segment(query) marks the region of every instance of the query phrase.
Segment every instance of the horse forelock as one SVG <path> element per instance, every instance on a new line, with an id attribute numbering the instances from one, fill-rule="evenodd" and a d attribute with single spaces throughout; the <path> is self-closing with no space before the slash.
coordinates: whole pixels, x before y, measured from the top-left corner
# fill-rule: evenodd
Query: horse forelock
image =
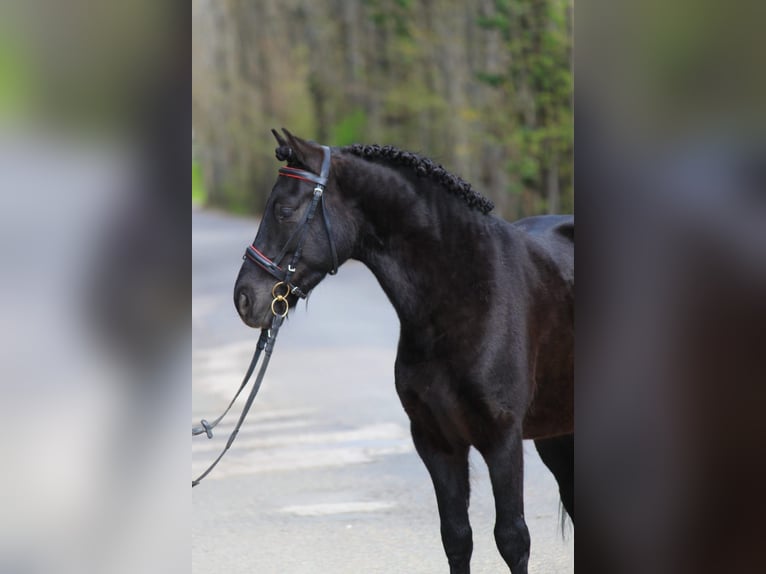
<path id="1" fill-rule="evenodd" d="M 288 161 L 292 158 L 294 151 L 287 145 L 281 145 L 275 149 L 275 155 L 278 161 Z"/>

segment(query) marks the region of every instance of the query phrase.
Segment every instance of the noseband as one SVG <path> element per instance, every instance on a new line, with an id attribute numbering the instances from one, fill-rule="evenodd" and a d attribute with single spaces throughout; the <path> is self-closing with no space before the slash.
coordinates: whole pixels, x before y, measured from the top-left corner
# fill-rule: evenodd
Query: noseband
<path id="1" fill-rule="evenodd" d="M 322 146 L 324 156 L 319 176 L 308 171 L 287 167 L 280 168 L 279 175 L 309 182 L 315 184 L 313 195 L 302 222 L 292 234 L 279 254 L 275 259 L 270 259 L 253 245 L 249 245 L 243 258 L 247 258 L 254 262 L 278 280 L 272 289 L 273 298 L 271 308 L 273 317 L 270 329 L 263 329 L 250 364 L 238 390 L 224 412 L 211 423 L 203 419 L 198 426 L 192 427 L 192 436 L 206 434 L 209 439 L 213 437 L 212 431 L 229 411 L 252 376 L 263 352 L 264 358 L 252 388 L 238 420 L 223 449 L 215 460 L 192 483 L 192 487 L 198 485 L 215 467 L 232 445 L 250 409 L 262 383 L 280 327 L 289 309 L 287 297 L 290 293 L 303 299 L 308 295 L 290 281 L 294 274 L 306 240 L 308 227 L 315 214 L 318 204 L 321 204 L 324 224 L 329 242 L 333 264 L 331 275 L 337 273 L 338 259 L 323 195 L 329 175 L 331 159 L 330 147 Z M 296 245 L 291 259 L 286 269 L 282 268 L 280 264 L 294 241 Z"/>
<path id="2" fill-rule="evenodd" d="M 272 260 L 252 244 L 247 249 L 243 257 L 253 261 L 287 287 L 287 292 L 304 299 L 308 295 L 296 285 L 291 282 L 292 275 L 296 272 L 296 267 L 300 259 L 307 236 L 308 227 L 316 212 L 317 207 L 320 203 L 324 224 L 330 247 L 333 265 L 332 269 L 329 273 L 333 275 L 337 273 L 338 265 L 337 253 L 331 230 L 331 226 L 324 200 L 324 191 L 328 181 L 331 163 L 331 151 L 329 147 L 322 146 L 323 160 L 319 176 L 309 171 L 288 167 L 279 168 L 279 175 L 315 184 L 312 200 L 307 209 L 302 222 L 291 235 L 278 255 Z M 294 241 L 295 247 L 292 257 L 286 269 L 280 265 Z M 284 301 L 285 294 L 279 300 Z"/>

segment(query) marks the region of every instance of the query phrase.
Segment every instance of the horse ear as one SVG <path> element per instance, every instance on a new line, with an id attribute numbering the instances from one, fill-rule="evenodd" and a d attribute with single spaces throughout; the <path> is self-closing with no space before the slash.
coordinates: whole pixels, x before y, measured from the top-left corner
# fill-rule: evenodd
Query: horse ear
<path id="1" fill-rule="evenodd" d="M 278 130 L 271 128 L 271 132 L 274 136 L 279 146 L 286 146 L 288 145 L 284 138 L 276 131 Z"/>
<path id="2" fill-rule="evenodd" d="M 299 137 L 295 136 L 283 127 L 282 130 L 286 137 L 289 146 L 293 152 L 293 158 L 315 173 L 319 173 L 321 169 L 324 153 L 320 146 L 312 142 L 308 142 Z"/>
<path id="3" fill-rule="evenodd" d="M 279 146 L 275 150 L 275 155 L 278 161 L 289 161 L 293 155 L 293 151 L 283 137 L 273 128 L 271 131 L 275 138 Z"/>

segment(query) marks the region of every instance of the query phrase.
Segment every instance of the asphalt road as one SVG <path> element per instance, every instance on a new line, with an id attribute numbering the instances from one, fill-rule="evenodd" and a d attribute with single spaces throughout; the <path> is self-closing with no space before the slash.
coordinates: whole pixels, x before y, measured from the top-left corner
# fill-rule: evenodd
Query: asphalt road
<path id="1" fill-rule="evenodd" d="M 437 508 L 430 480 L 412 445 L 407 420 L 394 390 L 393 367 L 398 330 L 396 315 L 369 270 L 353 260 L 315 289 L 307 306 L 301 303 L 283 327 L 263 387 L 237 441 L 213 473 L 193 491 L 192 572 L 196 574 L 445 573 L 449 570 L 440 542 Z M 240 322 L 232 303 L 232 288 L 246 244 L 254 237 L 258 221 L 194 209 L 192 217 L 193 271 L 193 422 L 218 416 L 239 384 L 259 334 Z M 556 484 L 530 443 L 525 444 L 525 512 L 532 539 L 530 573 L 573 573 L 574 533 L 568 524 L 562 537 Z M 470 513 L 474 536 L 473 573 L 509 572 L 493 544 L 494 508 L 487 471 L 480 455 L 471 453 L 472 496 Z M 218 454 L 241 408 L 241 399 L 211 442 L 199 436 L 192 440 L 192 472 L 196 475 Z"/>

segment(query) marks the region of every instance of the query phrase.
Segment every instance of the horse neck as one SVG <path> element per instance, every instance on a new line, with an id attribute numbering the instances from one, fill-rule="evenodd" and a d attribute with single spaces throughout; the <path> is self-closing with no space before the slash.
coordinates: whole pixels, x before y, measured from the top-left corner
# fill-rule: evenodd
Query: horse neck
<path id="1" fill-rule="evenodd" d="M 372 271 L 397 312 L 402 326 L 421 327 L 428 324 L 433 329 L 435 317 L 449 318 L 455 303 L 473 295 L 478 285 L 488 280 L 489 268 L 480 262 L 494 259 L 487 252 L 493 245 L 487 240 L 488 228 L 496 224 L 495 219 L 474 210 L 430 180 L 407 173 L 405 168 L 395 168 L 363 160 L 355 160 L 353 164 L 364 163 L 365 167 L 343 177 L 346 188 L 350 188 L 361 213 L 359 240 L 353 258 L 361 261 Z"/>

